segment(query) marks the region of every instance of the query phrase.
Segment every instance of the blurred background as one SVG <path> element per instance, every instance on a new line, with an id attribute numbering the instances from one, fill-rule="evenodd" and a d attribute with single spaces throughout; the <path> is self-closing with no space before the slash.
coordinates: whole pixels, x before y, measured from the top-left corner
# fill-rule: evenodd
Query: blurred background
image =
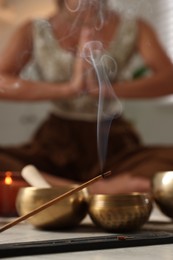
<path id="1" fill-rule="evenodd" d="M 130 119 L 142 135 L 143 139 L 146 144 L 152 144 L 173 143 L 173 96 L 169 96 L 164 98 L 146 101 L 147 100 L 132 100 L 130 101 L 122 100 L 125 115 Z M 40 122 L 45 116 L 50 107 L 49 103 L 45 102 L 37 103 L 19 103 L 0 101 L 0 144 L 15 144 L 26 141 Z M 121 13 L 125 12 L 129 15 L 134 15 L 139 16 L 148 21 L 155 28 L 164 47 L 170 57 L 173 61 L 173 0 L 109 0 L 111 5 L 117 9 Z M 54 12 L 55 4 L 53 0 L 0 0 L 0 51 L 2 51 L 6 43 L 17 26 L 24 22 L 25 20 L 36 17 L 45 17 Z"/>

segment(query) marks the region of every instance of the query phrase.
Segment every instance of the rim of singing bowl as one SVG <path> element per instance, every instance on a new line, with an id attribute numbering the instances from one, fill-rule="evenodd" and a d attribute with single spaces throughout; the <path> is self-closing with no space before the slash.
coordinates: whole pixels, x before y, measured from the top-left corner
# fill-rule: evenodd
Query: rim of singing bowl
<path id="1" fill-rule="evenodd" d="M 132 194 L 127 194 L 109 195 L 97 194 L 90 197 L 89 198 L 89 207 L 93 206 L 116 207 L 123 207 L 140 206 L 142 207 L 147 205 L 152 204 L 153 199 L 151 195 L 147 193 L 130 193 Z"/>
<path id="2" fill-rule="evenodd" d="M 107 200 L 111 202 L 113 201 L 117 202 L 115 201 L 125 201 L 123 200 L 130 201 L 128 200 L 133 201 L 140 200 L 144 198 L 150 198 L 153 196 L 149 193 L 142 193 L 135 192 L 131 193 L 125 193 L 112 195 L 108 194 L 89 194 L 89 199 L 93 201 L 100 201 Z"/>
<path id="3" fill-rule="evenodd" d="M 67 192 L 73 189 L 78 187 L 80 185 L 76 184 L 73 184 L 69 185 L 63 185 L 52 187 L 44 187 L 46 188 L 38 187 L 30 187 L 32 186 L 24 187 L 20 188 L 19 192 L 17 197 L 19 197 L 22 192 L 25 196 L 28 192 L 28 196 L 35 196 L 37 193 L 37 196 L 42 196 L 42 194 L 44 198 L 46 193 L 48 197 L 49 196 L 51 196 L 47 199 L 49 200 L 57 197 L 62 195 Z M 83 189 L 73 193 L 65 198 L 63 199 L 68 199 L 69 197 L 74 196 L 81 194 L 83 194 L 87 200 L 88 196 L 88 192 L 87 188 L 85 188 Z"/>

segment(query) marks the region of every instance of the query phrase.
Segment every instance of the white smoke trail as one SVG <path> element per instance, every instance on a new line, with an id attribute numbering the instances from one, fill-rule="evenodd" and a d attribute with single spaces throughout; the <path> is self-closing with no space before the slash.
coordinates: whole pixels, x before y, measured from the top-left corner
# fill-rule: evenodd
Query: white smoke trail
<path id="1" fill-rule="evenodd" d="M 99 91 L 98 103 L 97 124 L 97 145 L 98 153 L 100 164 L 101 172 L 103 169 L 106 157 L 108 141 L 109 133 L 112 121 L 114 118 L 119 116 L 122 112 L 122 106 L 114 91 L 110 82 L 109 78 L 112 78 L 112 75 L 116 76 L 117 69 L 117 65 L 115 60 L 105 53 L 102 43 L 99 41 L 92 41 L 85 44 L 83 51 L 83 56 L 86 60 L 88 62 L 92 65 L 96 74 L 98 83 Z M 108 102 L 114 102 L 113 110 L 108 109 Z M 109 70 L 108 64 L 112 64 L 111 65 Z"/>

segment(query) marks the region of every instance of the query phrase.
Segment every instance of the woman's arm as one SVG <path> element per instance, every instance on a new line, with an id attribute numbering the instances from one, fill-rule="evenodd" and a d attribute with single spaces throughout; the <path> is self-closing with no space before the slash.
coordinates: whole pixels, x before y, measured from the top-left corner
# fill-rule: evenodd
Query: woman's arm
<path id="1" fill-rule="evenodd" d="M 119 97 L 128 98 L 148 98 L 157 97 L 165 95 L 172 94 L 173 92 L 173 65 L 160 43 L 155 33 L 150 26 L 143 22 L 139 20 L 139 35 L 137 44 L 137 48 L 143 57 L 147 66 L 151 69 L 152 73 L 150 76 L 137 79 L 125 82 L 117 83 L 114 84 L 113 87 L 116 93 Z"/>
<path id="2" fill-rule="evenodd" d="M 80 55 L 77 55 L 75 61 L 73 74 L 71 79 L 69 82 L 59 83 L 50 83 L 41 81 L 37 82 L 26 80 L 20 79 L 19 74 L 24 65 L 28 62 L 32 54 L 32 23 L 28 23 L 23 26 L 15 33 L 6 49 L 1 55 L 0 64 L 0 98 L 5 100 L 22 101 L 48 100 L 59 99 L 75 95 L 78 95 L 80 91 L 84 88 L 83 69 L 83 61 Z M 85 37 L 86 36 L 82 35 L 79 47 L 79 53 L 83 45 L 85 41 Z"/>
<path id="3" fill-rule="evenodd" d="M 172 66 L 165 68 L 165 70 L 161 72 L 148 77 L 124 82 L 118 83 L 113 84 L 113 88 L 118 97 L 125 98 L 153 98 L 160 97 L 172 94 L 173 92 L 173 66 Z"/>

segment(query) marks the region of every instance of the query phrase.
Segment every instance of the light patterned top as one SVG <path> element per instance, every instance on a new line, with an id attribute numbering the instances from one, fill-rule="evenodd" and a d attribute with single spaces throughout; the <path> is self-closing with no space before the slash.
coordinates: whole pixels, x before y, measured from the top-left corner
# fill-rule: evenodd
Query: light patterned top
<path id="1" fill-rule="evenodd" d="M 38 81 L 37 80 L 52 82 L 64 82 L 69 80 L 72 74 L 73 66 L 75 57 L 73 53 L 63 49 L 57 39 L 55 39 L 50 23 L 43 19 L 38 19 L 33 22 L 33 51 L 32 60 L 25 67 L 21 73 L 21 77 L 25 79 Z M 136 54 L 134 50 L 138 33 L 137 23 L 135 19 L 122 18 L 118 31 L 111 42 L 108 49 L 106 50 L 99 51 L 97 56 L 96 63 L 97 74 L 100 78 L 100 84 L 105 83 L 111 87 L 111 83 L 120 80 L 129 79 L 132 75 L 129 69 L 129 65 L 131 64 L 131 60 Z M 62 117 L 83 120 L 93 121 L 97 120 L 98 106 L 96 98 L 90 97 L 86 92 L 77 97 L 61 100 L 53 101 L 53 110 L 55 114 Z M 116 98 L 104 99 L 104 115 L 111 115 L 115 114 L 118 107 Z M 101 65 L 97 64 L 102 60 Z"/>

